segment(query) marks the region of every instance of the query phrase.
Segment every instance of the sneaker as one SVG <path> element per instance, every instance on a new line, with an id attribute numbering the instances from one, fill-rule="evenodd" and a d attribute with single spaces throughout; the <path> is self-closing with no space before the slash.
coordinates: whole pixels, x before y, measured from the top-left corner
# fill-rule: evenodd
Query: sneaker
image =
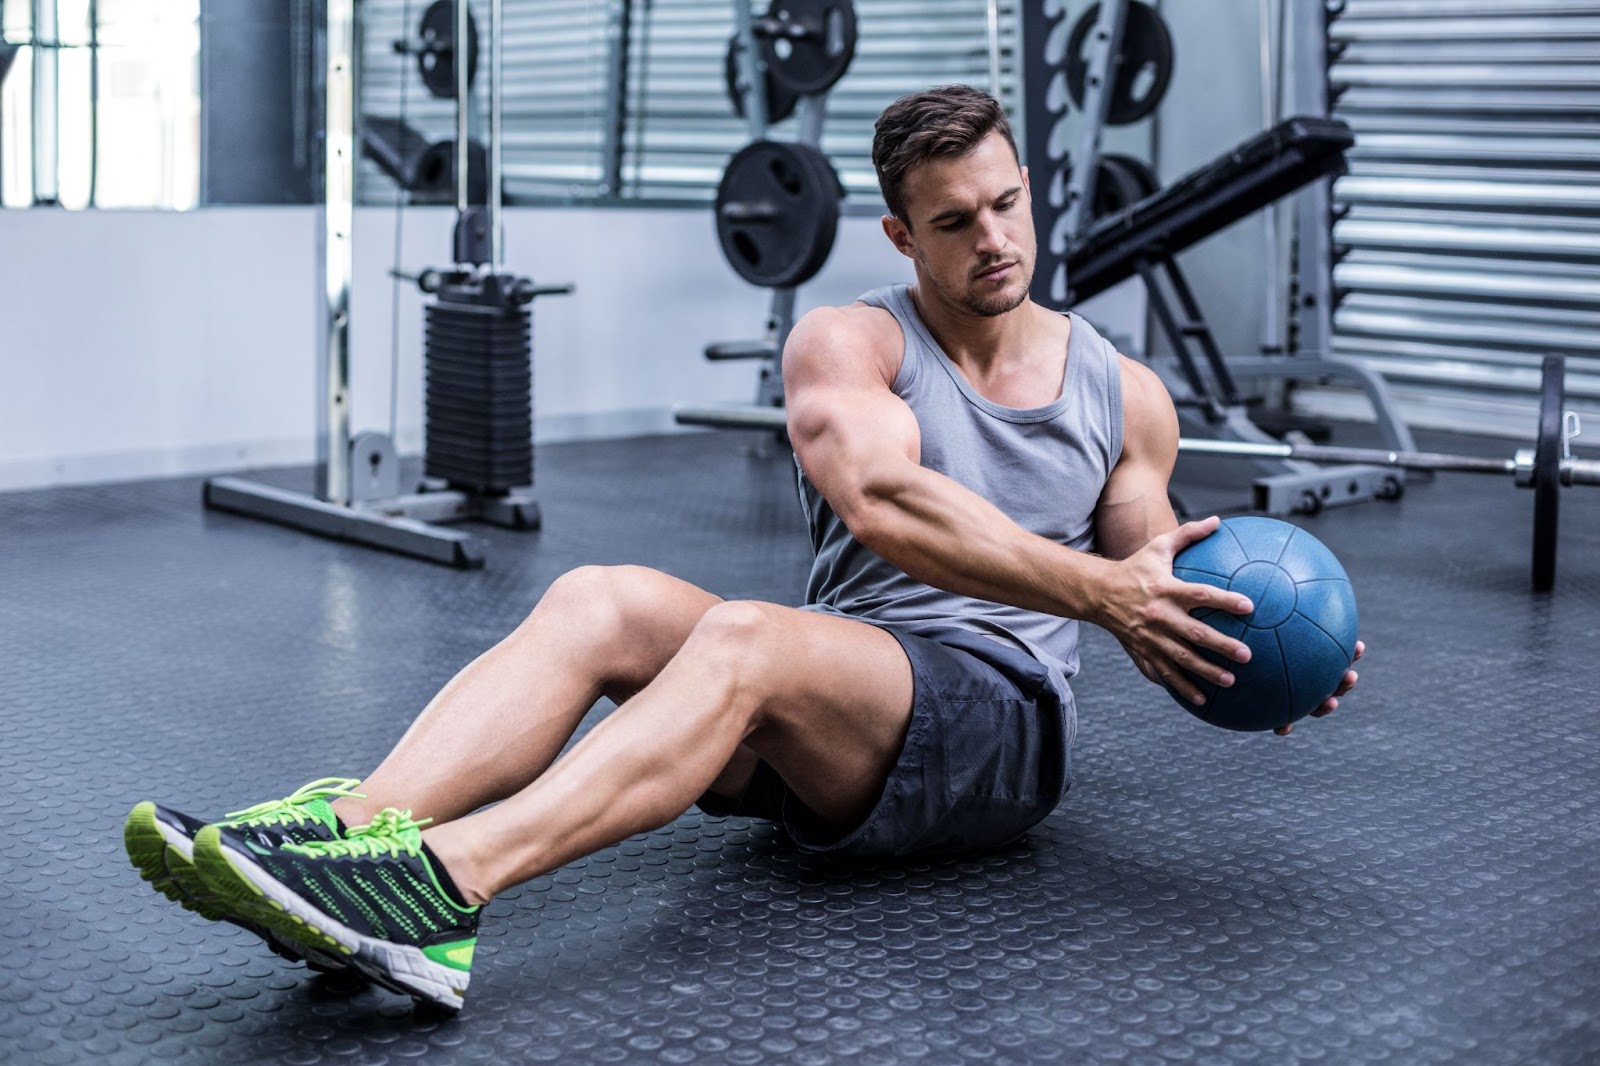
<path id="1" fill-rule="evenodd" d="M 258 847 L 242 831 L 223 825 L 204 827 L 194 841 L 195 866 L 210 892 L 235 915 L 264 926 L 281 940 L 340 957 L 378 984 L 432 1006 L 451 1012 L 459 1010 L 468 984 L 482 906 L 468 905 L 442 865 L 422 841 L 420 829 L 428 821 L 414 822 L 409 812 L 388 808 L 368 825 L 350 829 L 343 839 Z"/>
<path id="2" fill-rule="evenodd" d="M 345 962 L 326 953 L 283 942 L 264 927 L 229 913 L 204 885 L 193 865 L 193 840 L 207 823 L 177 810 L 146 801 L 136 805 L 125 822 L 124 837 L 127 854 L 143 879 L 172 901 L 206 919 L 228 921 L 262 938 L 274 952 L 291 961 L 305 961 L 311 968 L 326 972 L 346 969 Z M 289 843 L 340 838 L 343 828 L 331 808 L 331 800 L 345 796 L 365 798 L 353 791 L 359 780 L 330 778 L 310 783 L 284 799 L 270 801 L 227 815 L 224 822 L 263 846 L 274 847 Z"/>

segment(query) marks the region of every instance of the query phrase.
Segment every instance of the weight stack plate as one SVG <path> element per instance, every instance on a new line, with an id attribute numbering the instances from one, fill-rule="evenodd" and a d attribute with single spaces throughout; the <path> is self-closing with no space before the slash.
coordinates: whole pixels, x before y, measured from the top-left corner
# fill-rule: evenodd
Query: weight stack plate
<path id="1" fill-rule="evenodd" d="M 425 308 L 425 475 L 446 480 L 452 488 L 495 496 L 533 483 L 531 317 L 529 308 L 485 306 L 439 301 Z"/>

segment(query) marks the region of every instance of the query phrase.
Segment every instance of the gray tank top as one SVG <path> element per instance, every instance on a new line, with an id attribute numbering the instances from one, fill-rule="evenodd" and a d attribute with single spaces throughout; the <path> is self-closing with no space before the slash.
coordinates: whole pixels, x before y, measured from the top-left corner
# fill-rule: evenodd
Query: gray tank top
<path id="1" fill-rule="evenodd" d="M 906 284 L 874 289 L 859 301 L 892 312 L 904 335 L 904 358 L 891 388 L 913 411 L 921 431 L 921 466 L 948 476 L 987 499 L 1025 529 L 1082 552 L 1094 550 L 1093 516 L 1103 487 L 1122 448 L 1121 376 L 1115 349 L 1077 315 L 1070 315 L 1070 337 L 1060 397 L 1048 406 L 1026 409 L 1004 407 L 981 396 L 934 340 L 917 313 Z M 1027 651 L 1042 662 L 1062 687 L 1077 671 L 1078 621 L 951 593 L 914 580 L 860 544 L 800 469 L 800 492 L 815 554 L 805 596 L 809 608 L 922 631 L 954 627 L 982 633 Z"/>

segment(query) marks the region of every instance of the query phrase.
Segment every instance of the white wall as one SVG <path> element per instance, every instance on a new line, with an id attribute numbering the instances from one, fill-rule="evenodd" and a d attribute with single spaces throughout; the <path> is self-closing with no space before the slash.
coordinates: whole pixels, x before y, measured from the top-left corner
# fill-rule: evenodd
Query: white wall
<path id="1" fill-rule="evenodd" d="M 319 290 L 316 210 L 309 208 L 209 208 L 189 213 L 31 210 L 0 212 L 0 489 L 236 470 L 251 466 L 312 462 L 320 419 L 316 396 Z M 540 441 L 671 431 L 671 407 L 678 402 L 751 400 L 756 372 L 751 364 L 708 364 L 700 353 L 707 342 L 760 336 L 768 297 L 735 277 L 718 251 L 709 211 L 552 208 L 509 212 L 507 265 L 540 281 L 574 281 L 576 295 L 540 299 L 535 306 L 535 427 Z M 355 430 L 389 428 L 393 209 L 369 208 L 357 212 L 357 265 L 352 300 L 352 423 Z M 848 301 L 869 287 L 909 277 L 909 265 L 884 239 L 875 218 L 846 218 L 828 265 L 800 294 L 800 308 Z M 402 283 L 399 301 L 399 444 L 404 453 L 420 448 L 422 294 Z M 446 209 L 409 209 L 404 216 L 402 264 L 413 270 L 443 262 L 453 214 Z M 1109 294 L 1096 304 L 1112 327 L 1130 330 L 1141 312 L 1122 295 Z"/>

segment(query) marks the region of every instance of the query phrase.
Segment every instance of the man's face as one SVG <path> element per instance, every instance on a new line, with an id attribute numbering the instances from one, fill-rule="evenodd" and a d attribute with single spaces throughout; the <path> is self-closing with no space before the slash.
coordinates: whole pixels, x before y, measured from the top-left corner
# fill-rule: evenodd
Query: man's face
<path id="1" fill-rule="evenodd" d="M 992 317 L 1013 310 L 1027 298 L 1036 259 L 1036 244 L 1027 176 L 1002 135 L 992 132 L 965 155 L 928 161 L 907 171 L 902 189 L 910 228 L 894 217 L 884 219 L 885 230 L 899 249 L 918 264 L 919 272 L 945 302 L 979 317 Z"/>

